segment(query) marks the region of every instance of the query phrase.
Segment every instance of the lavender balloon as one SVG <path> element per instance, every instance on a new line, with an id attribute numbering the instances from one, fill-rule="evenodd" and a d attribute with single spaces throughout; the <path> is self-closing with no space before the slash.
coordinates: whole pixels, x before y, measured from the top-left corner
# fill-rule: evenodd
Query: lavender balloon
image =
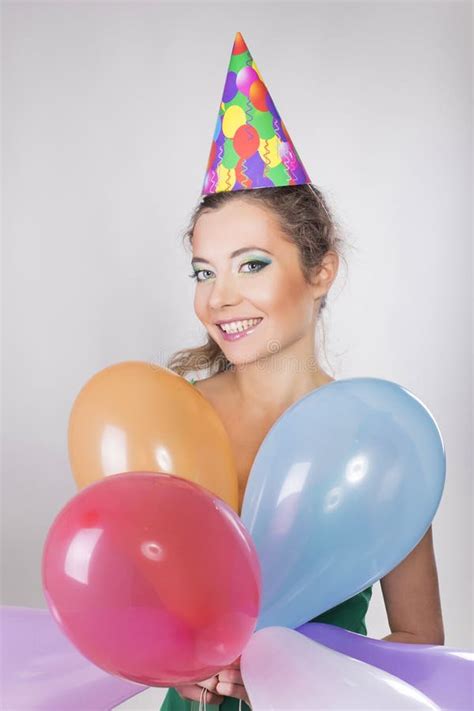
<path id="1" fill-rule="evenodd" d="M 0 609 L 0 623 L 4 653 L 1 666 L 1 709 L 27 709 L 31 711 L 106 711 L 141 692 L 148 687 L 110 675 L 83 657 L 63 633 L 47 609 L 36 609 L 3 605 Z"/>
<path id="2" fill-rule="evenodd" d="M 446 711 L 456 710 L 460 711 L 474 708 L 474 652 L 450 648 L 440 645 L 397 643 L 370 638 L 333 625 L 320 623 L 306 623 L 296 630 L 309 638 L 330 648 L 393 674 L 421 691 L 441 708 Z"/>
<path id="3" fill-rule="evenodd" d="M 439 707 L 420 691 L 402 680 L 372 665 L 364 663 L 311 640 L 294 630 L 281 627 L 268 627 L 255 632 L 241 654 L 241 673 L 253 711 L 289 711 L 294 709 L 318 711 L 439 711 Z"/>

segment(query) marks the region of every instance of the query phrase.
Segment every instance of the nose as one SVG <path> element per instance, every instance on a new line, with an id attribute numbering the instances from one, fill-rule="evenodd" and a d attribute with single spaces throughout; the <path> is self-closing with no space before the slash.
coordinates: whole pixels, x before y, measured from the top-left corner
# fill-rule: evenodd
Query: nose
<path id="1" fill-rule="evenodd" d="M 211 308 L 218 310 L 225 306 L 235 305 L 240 299 L 238 288 L 233 278 L 223 274 L 221 277 L 217 277 L 212 285 L 208 303 Z"/>

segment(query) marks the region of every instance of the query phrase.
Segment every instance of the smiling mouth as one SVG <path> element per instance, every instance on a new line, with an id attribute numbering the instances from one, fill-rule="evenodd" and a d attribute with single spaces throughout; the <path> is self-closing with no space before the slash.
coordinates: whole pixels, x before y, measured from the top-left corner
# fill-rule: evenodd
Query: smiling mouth
<path id="1" fill-rule="evenodd" d="M 251 319 L 240 322 L 237 322 L 225 324 L 217 324 L 221 332 L 225 335 L 234 335 L 247 332 L 256 328 L 260 324 L 263 319 L 262 317 L 259 318 Z"/>

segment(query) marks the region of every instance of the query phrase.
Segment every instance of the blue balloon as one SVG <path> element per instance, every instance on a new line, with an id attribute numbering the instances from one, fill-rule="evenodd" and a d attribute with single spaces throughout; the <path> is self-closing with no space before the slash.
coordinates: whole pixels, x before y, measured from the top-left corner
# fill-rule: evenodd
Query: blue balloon
<path id="1" fill-rule="evenodd" d="M 362 591 L 396 567 L 419 542 L 430 526 L 441 499 L 445 478 L 445 450 L 438 426 L 426 407 L 415 395 L 396 383 L 376 378 L 353 378 L 331 382 L 312 391 L 288 408 L 273 425 L 259 448 L 248 479 L 241 516 L 256 545 L 262 572 L 262 604 L 256 629 L 274 625 L 295 628 Z"/>

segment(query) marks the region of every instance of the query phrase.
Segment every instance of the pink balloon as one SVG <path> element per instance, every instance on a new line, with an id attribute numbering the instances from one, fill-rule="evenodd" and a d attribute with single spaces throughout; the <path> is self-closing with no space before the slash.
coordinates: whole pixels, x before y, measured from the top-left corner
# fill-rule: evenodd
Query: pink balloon
<path id="1" fill-rule="evenodd" d="M 131 472 L 107 477 L 81 490 L 60 512 L 49 530 L 43 553 L 43 583 L 45 595 L 54 617 L 77 649 L 95 664 L 110 673 L 150 686 L 173 686 L 210 677 L 237 658 L 254 630 L 260 603 L 260 569 L 253 542 L 237 515 L 226 503 L 198 485 L 179 477 L 161 473 Z"/>
<path id="2" fill-rule="evenodd" d="M 238 72 L 236 82 L 237 87 L 239 91 L 249 97 L 250 87 L 254 81 L 260 80 L 257 73 L 252 67 L 245 66 Z"/>

